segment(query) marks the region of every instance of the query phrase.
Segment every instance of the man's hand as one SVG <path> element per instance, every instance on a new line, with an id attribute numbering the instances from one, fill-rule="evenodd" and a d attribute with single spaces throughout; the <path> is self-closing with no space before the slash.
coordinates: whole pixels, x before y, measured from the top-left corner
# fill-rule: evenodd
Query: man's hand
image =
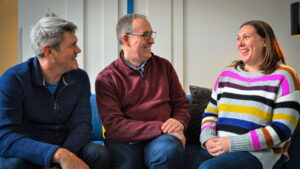
<path id="1" fill-rule="evenodd" d="M 185 147 L 186 141 L 185 135 L 184 135 L 183 131 L 179 131 L 177 132 L 167 133 L 174 136 L 178 138 L 182 143 L 183 147 Z"/>
<path id="2" fill-rule="evenodd" d="M 62 148 L 60 148 L 54 153 L 53 158 L 53 162 L 58 163 L 59 163 L 62 169 L 90 169 L 88 165 L 74 154 L 66 149 Z"/>
<path id="3" fill-rule="evenodd" d="M 205 146 L 208 152 L 213 156 L 218 156 L 226 153 L 230 151 L 230 138 L 228 137 L 215 137 L 217 138 L 208 139 L 210 140 L 206 141 Z"/>
<path id="4" fill-rule="evenodd" d="M 181 131 L 185 130 L 184 129 L 184 127 L 182 123 L 177 120 L 173 118 L 171 118 L 169 119 L 163 123 L 162 127 L 161 128 L 164 134 L 165 133 L 171 133 Z"/>

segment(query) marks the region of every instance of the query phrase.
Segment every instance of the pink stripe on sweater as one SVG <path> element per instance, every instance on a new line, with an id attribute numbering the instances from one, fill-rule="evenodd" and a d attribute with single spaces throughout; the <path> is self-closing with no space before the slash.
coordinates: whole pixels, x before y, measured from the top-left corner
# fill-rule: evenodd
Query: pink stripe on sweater
<path id="1" fill-rule="evenodd" d="M 252 140 L 253 147 L 255 151 L 262 149 L 261 148 L 260 142 L 257 134 L 255 131 L 250 131 L 250 133 Z"/>
<path id="2" fill-rule="evenodd" d="M 218 87 L 219 80 L 222 74 L 220 74 L 217 79 L 214 86 L 214 92 L 216 92 L 216 90 Z"/>
<path id="3" fill-rule="evenodd" d="M 214 126 L 205 126 L 201 128 L 201 131 L 205 130 L 207 128 L 212 128 L 216 133 L 216 127 Z"/>
<path id="4" fill-rule="evenodd" d="M 219 82 L 220 76 L 230 77 L 236 79 L 241 80 L 239 81 L 252 82 L 264 81 L 275 80 L 281 80 L 282 90 L 282 96 L 289 94 L 290 92 L 289 84 L 286 78 L 282 75 L 267 75 L 262 77 L 254 78 L 246 78 L 241 76 L 236 73 L 229 71 L 225 71 L 223 72 L 222 72 L 217 81 L 216 84 L 220 83 Z M 217 84 L 214 86 L 214 91 L 216 91 Z"/>

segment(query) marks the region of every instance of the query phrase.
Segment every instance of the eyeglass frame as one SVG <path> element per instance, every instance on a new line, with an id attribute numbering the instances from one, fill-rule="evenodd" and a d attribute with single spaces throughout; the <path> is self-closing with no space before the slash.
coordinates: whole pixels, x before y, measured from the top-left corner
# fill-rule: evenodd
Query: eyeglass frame
<path id="1" fill-rule="evenodd" d="M 151 36 L 154 40 L 156 36 L 156 33 L 158 32 L 153 31 L 149 32 L 147 31 L 142 33 L 138 33 L 130 32 L 126 33 L 126 35 L 137 35 L 141 36 L 146 40 L 148 40 Z"/>

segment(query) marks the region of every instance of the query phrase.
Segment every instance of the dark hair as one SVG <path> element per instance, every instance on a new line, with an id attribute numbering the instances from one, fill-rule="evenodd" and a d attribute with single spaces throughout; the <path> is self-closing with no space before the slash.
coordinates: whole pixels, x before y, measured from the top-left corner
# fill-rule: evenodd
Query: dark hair
<path id="1" fill-rule="evenodd" d="M 279 62 L 281 61 L 281 63 L 285 64 L 285 61 L 283 53 L 280 46 L 270 25 L 263 21 L 256 20 L 252 20 L 244 23 L 239 27 L 241 28 L 246 25 L 248 25 L 253 26 L 259 36 L 265 39 L 266 43 L 266 46 L 264 50 L 264 59 L 260 67 L 264 74 L 269 74 L 275 71 L 277 67 Z M 244 69 L 245 65 L 245 63 L 241 60 L 237 60 L 232 63 L 236 69 L 238 65 L 239 66 Z"/>

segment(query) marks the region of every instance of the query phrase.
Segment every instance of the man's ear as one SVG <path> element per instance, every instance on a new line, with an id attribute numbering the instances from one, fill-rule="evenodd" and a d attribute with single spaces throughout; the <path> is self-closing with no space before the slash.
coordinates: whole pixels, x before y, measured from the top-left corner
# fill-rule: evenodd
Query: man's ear
<path id="1" fill-rule="evenodd" d="M 122 36 L 122 41 L 123 45 L 129 46 L 130 45 L 129 40 L 128 36 L 129 38 L 129 36 L 125 34 L 123 35 Z"/>
<path id="2" fill-rule="evenodd" d="M 43 47 L 42 50 L 45 57 L 50 58 L 48 57 L 52 58 L 54 55 L 53 56 L 54 48 L 51 48 L 51 47 L 47 45 Z"/>

